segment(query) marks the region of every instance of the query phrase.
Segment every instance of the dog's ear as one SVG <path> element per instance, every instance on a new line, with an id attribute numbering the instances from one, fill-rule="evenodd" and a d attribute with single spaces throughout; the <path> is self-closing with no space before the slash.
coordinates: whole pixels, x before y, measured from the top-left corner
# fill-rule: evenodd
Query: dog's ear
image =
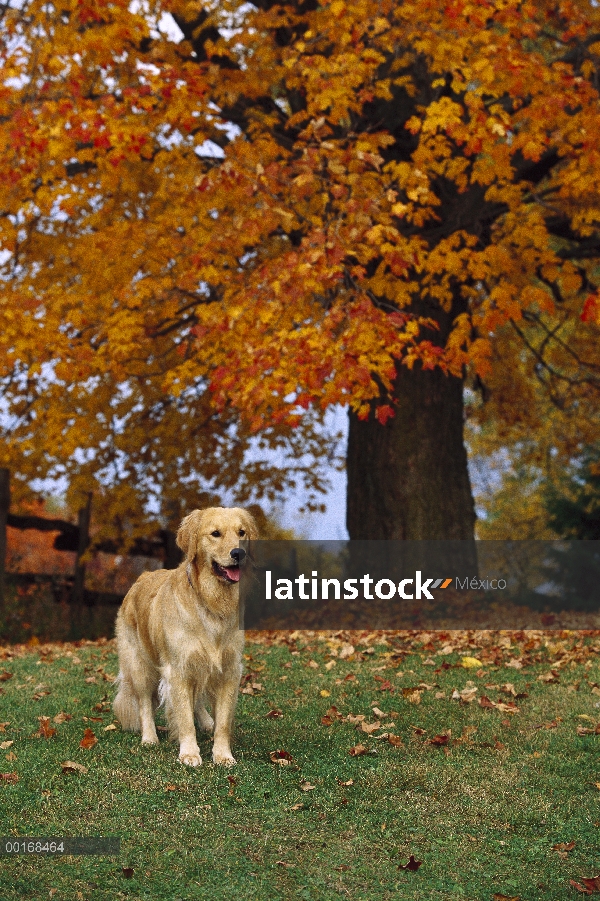
<path id="1" fill-rule="evenodd" d="M 176 538 L 176 543 L 188 559 L 193 559 L 195 555 L 195 537 L 201 522 L 202 514 L 202 510 L 195 510 L 184 518 L 181 523 Z"/>
<path id="2" fill-rule="evenodd" d="M 244 510 L 243 509 L 241 518 L 243 527 L 247 535 L 250 540 L 257 540 L 259 537 L 259 529 L 255 519 L 248 511 Z"/>

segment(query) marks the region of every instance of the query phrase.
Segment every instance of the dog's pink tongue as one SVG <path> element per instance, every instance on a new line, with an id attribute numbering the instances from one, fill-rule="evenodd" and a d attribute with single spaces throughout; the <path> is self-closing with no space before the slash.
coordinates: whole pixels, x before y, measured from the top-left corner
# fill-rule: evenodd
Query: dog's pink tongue
<path id="1" fill-rule="evenodd" d="M 239 581 L 240 577 L 240 570 L 238 566 L 234 568 L 225 568 L 225 571 L 230 579 L 235 582 Z"/>

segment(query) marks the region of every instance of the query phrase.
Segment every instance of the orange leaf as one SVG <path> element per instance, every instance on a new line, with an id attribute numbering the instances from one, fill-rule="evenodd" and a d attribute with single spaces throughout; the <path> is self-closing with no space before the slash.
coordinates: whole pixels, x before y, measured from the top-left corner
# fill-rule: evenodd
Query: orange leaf
<path id="1" fill-rule="evenodd" d="M 87 750 L 92 748 L 98 741 L 92 729 L 88 727 L 85 730 L 84 735 L 80 743 L 80 747 Z"/>

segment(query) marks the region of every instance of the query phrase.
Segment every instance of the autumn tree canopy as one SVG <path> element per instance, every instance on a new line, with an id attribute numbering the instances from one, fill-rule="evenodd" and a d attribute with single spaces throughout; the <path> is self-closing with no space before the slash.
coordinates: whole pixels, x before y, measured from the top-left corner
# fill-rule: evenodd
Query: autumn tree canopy
<path id="1" fill-rule="evenodd" d="M 63 466 L 78 491 L 106 484 L 106 519 L 134 510 L 150 486 L 159 486 L 166 516 L 187 484 L 192 500 L 200 493 L 195 473 L 243 493 L 272 479 L 273 471 L 241 465 L 252 433 L 275 445 L 295 441 L 294 456 L 321 448 L 312 426 L 330 404 L 350 406 L 349 523 L 351 537 L 470 537 L 475 521 L 463 443 L 463 384 L 471 387 L 470 409 L 482 447 L 544 433 L 565 458 L 593 437 L 600 381 L 598 271 L 600 233 L 598 80 L 600 61 L 600 8 L 591 0 L 448 0 L 364 0 L 321 2 L 142 0 L 25 0 L 3 10 L 0 103 L 0 232 L 3 290 L 0 359 L 5 409 L 12 426 L 2 454 L 26 478 Z"/>

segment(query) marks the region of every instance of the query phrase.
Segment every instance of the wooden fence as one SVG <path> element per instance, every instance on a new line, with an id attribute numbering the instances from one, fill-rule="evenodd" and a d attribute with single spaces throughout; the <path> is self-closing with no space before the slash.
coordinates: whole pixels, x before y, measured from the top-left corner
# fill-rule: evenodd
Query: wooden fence
<path id="1" fill-rule="evenodd" d="M 56 598 L 69 601 L 73 606 L 73 616 L 75 622 L 81 619 L 81 611 L 84 605 L 109 604 L 118 605 L 124 596 L 108 592 L 92 591 L 85 588 L 85 565 L 82 558 L 90 546 L 94 551 L 112 554 L 123 553 L 116 542 L 108 540 L 91 542 L 90 527 L 93 497 L 89 494 L 83 507 L 79 510 L 77 524 L 62 520 L 30 515 L 19 515 L 10 513 L 10 472 L 8 468 L 0 468 L 0 614 L 4 607 L 6 579 L 7 541 L 7 527 L 19 529 L 57 532 L 53 545 L 55 550 L 75 552 L 75 564 L 72 576 L 60 576 L 35 573 L 12 573 L 10 578 L 18 585 L 46 584 L 50 587 Z M 175 533 L 168 530 L 158 530 L 151 538 L 137 538 L 127 552 L 130 556 L 142 556 L 160 559 L 166 569 L 176 568 L 182 558 L 181 553 L 175 542 Z"/>

